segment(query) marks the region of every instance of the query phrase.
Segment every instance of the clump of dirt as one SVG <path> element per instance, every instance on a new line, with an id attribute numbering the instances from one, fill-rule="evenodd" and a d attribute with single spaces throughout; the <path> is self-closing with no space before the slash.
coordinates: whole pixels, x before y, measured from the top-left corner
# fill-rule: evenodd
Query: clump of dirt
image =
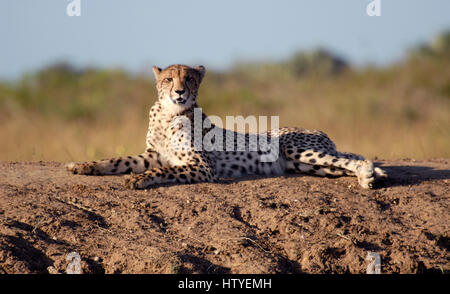
<path id="1" fill-rule="evenodd" d="M 46 162 L 20 163 L 0 163 L 0 273 L 65 273 L 69 262 L 66 257 L 72 252 L 80 253 L 82 273 L 365 273 L 368 263 L 365 256 L 372 251 L 381 254 L 381 273 L 449 273 L 449 218 L 450 165 L 447 159 L 424 161 L 404 160 L 380 162 L 391 177 L 373 190 L 360 190 L 354 178 L 322 178 L 299 175 L 269 178 L 250 178 L 239 181 L 224 180 L 218 183 L 209 183 L 156 187 L 143 191 L 130 191 L 123 186 L 123 177 L 117 176 L 100 177 L 73 175 L 65 171 L 62 163 Z"/>

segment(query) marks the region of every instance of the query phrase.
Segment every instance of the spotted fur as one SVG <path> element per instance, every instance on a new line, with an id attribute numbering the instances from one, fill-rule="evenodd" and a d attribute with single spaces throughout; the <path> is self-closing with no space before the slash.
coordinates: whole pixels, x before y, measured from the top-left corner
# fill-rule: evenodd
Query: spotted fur
<path id="1" fill-rule="evenodd" d="M 145 189 L 155 184 L 168 183 L 183 183 L 212 182 L 223 177 L 239 177 L 250 174 L 279 175 L 286 173 L 305 173 L 320 176 L 356 176 L 360 185 L 364 188 L 370 188 L 376 178 L 387 177 L 386 173 L 361 156 L 337 151 L 334 144 L 324 132 L 295 128 L 282 128 L 270 131 L 265 134 L 238 134 L 230 130 L 217 128 L 224 138 L 231 136 L 237 139 L 230 143 L 234 146 L 224 146 L 208 151 L 195 149 L 194 128 L 184 130 L 182 122 L 177 122 L 177 118 L 187 118 L 191 123 L 194 118 L 194 110 L 197 106 L 198 91 L 206 70 L 202 65 L 193 68 L 183 65 L 171 65 L 163 70 L 157 67 L 153 67 L 158 93 L 158 101 L 151 107 L 149 115 L 149 126 L 146 140 L 147 148 L 142 154 L 92 162 L 68 164 L 67 168 L 75 174 L 96 175 L 130 174 L 125 181 L 126 186 L 133 189 Z M 278 139 L 279 146 L 278 150 L 259 150 L 251 149 L 253 135 L 259 141 L 263 136 L 269 140 Z M 202 130 L 203 137 L 215 127 L 202 112 L 202 119 L 209 122 L 210 127 Z M 262 160 L 263 156 L 275 155 L 272 161 Z M 245 141 L 246 150 L 238 150 L 237 146 Z"/>

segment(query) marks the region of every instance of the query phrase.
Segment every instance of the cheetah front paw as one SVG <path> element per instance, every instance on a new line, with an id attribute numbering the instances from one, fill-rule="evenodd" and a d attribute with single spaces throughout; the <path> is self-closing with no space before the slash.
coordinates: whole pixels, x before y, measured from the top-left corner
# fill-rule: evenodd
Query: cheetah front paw
<path id="1" fill-rule="evenodd" d="M 144 179 L 140 176 L 127 175 L 126 177 L 125 175 L 125 186 L 130 189 L 144 189 L 148 187 L 149 186 L 145 183 L 145 179 Z"/>
<path id="2" fill-rule="evenodd" d="M 87 175 L 95 175 L 96 173 L 96 171 L 93 165 L 88 163 L 76 163 L 72 162 L 66 165 L 66 169 L 74 174 Z"/>
<path id="3" fill-rule="evenodd" d="M 357 174 L 358 181 L 361 186 L 362 187 L 366 189 L 370 189 L 373 187 L 373 183 L 375 180 L 373 163 L 370 161 L 365 161 L 365 164 L 361 166 L 358 173 Z"/>

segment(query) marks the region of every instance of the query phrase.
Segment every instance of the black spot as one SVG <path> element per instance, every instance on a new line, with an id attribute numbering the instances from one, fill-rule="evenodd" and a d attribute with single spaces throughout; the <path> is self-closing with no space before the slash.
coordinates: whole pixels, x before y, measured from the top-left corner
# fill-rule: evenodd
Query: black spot
<path id="1" fill-rule="evenodd" d="M 149 162 L 148 161 L 144 159 L 144 165 L 146 169 L 149 167 Z"/>
<path id="2" fill-rule="evenodd" d="M 185 174 L 181 174 L 178 176 L 182 179 L 186 179 L 187 178 Z"/>
<path id="3" fill-rule="evenodd" d="M 309 157 L 313 155 L 314 154 L 310 153 L 308 153 L 304 156 Z"/>
<path id="4" fill-rule="evenodd" d="M 235 170 L 239 169 L 239 166 L 235 164 L 234 164 L 230 166 L 232 167 L 231 168 Z"/>
<path id="5" fill-rule="evenodd" d="M 248 152 L 247 157 L 250 161 L 252 159 L 252 155 L 249 153 Z"/>
<path id="6" fill-rule="evenodd" d="M 196 174 L 194 172 L 190 172 L 191 177 L 196 177 Z"/>
<path id="7" fill-rule="evenodd" d="M 115 168 L 110 171 L 113 173 L 114 173 L 118 170 Z"/>
<path id="8" fill-rule="evenodd" d="M 310 159 L 309 162 L 312 163 L 316 163 L 316 160 L 314 159 Z"/>
<path id="9" fill-rule="evenodd" d="M 339 160 L 336 158 L 335 158 L 331 160 L 333 161 L 331 162 L 335 163 Z"/>
<path id="10" fill-rule="evenodd" d="M 130 164 L 127 160 L 125 163 L 125 166 L 129 166 Z"/>
<path id="11" fill-rule="evenodd" d="M 174 179 L 175 178 L 173 174 L 169 174 L 168 177 L 168 179 Z"/>
<path id="12" fill-rule="evenodd" d="M 113 163 L 113 159 L 112 158 L 109 162 L 109 163 Z"/>
<path id="13" fill-rule="evenodd" d="M 131 167 L 129 168 L 124 172 L 127 173 L 131 173 L 133 170 Z"/>
<path id="14" fill-rule="evenodd" d="M 316 170 L 319 170 L 321 167 L 319 165 L 315 165 L 312 167 Z"/>
<path id="15" fill-rule="evenodd" d="M 295 157 L 295 159 L 300 159 L 300 154 L 296 154 Z"/>
<path id="16" fill-rule="evenodd" d="M 320 158 L 322 158 L 326 155 L 324 153 L 320 153 L 318 156 Z"/>
<path id="17" fill-rule="evenodd" d="M 134 159 L 133 162 L 136 166 L 137 162 L 136 159 L 135 161 Z"/>
<path id="18" fill-rule="evenodd" d="M 293 152 L 293 150 L 289 149 L 287 150 L 287 154 L 292 154 Z"/>

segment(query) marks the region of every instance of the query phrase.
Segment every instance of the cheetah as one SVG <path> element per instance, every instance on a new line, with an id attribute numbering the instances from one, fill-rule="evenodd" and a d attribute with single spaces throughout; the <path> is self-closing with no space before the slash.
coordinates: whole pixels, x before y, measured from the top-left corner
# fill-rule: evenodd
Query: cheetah
<path id="1" fill-rule="evenodd" d="M 199 110 L 197 100 L 199 88 L 206 71 L 204 66 L 191 67 L 179 64 L 175 64 L 162 69 L 154 65 L 153 70 L 156 80 L 158 99 L 151 108 L 149 114 L 149 124 L 146 140 L 146 150 L 142 154 L 98 161 L 79 163 L 69 163 L 66 168 L 74 174 L 97 175 L 131 174 L 125 177 L 125 185 L 131 189 L 146 189 L 156 184 L 177 183 L 217 182 L 219 178 L 236 178 L 248 175 L 282 175 L 288 173 L 304 173 L 319 176 L 356 176 L 362 188 L 371 188 L 375 180 L 388 176 L 380 167 L 374 167 L 372 162 L 359 155 L 337 151 L 335 144 L 326 134 L 320 131 L 286 127 L 270 130 L 264 133 L 254 134 L 238 132 L 218 127 L 212 123 L 204 113 L 200 111 L 201 120 L 208 126 L 202 128 L 200 141 L 210 134 L 213 129 L 218 138 L 237 138 L 224 143 L 212 136 L 211 143 L 214 148 L 196 148 L 195 128 L 185 128 L 185 122 L 192 123 Z M 271 142 L 277 142 L 276 147 L 262 150 L 249 148 L 264 137 Z M 243 143 L 244 148 L 238 149 L 238 143 Z"/>

